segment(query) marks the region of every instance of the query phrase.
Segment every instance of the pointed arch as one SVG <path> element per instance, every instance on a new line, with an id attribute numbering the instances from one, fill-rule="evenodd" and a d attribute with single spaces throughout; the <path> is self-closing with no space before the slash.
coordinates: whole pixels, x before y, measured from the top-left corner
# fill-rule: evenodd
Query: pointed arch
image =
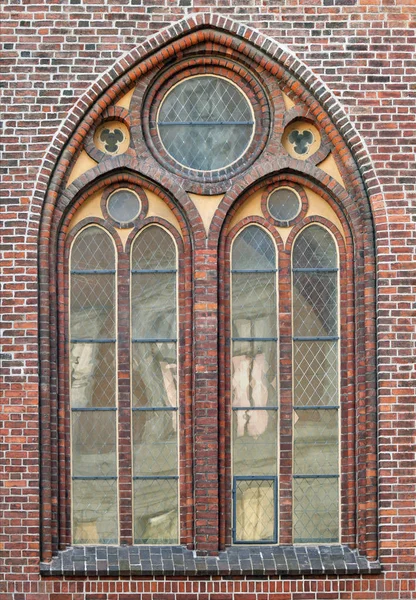
<path id="1" fill-rule="evenodd" d="M 65 542 L 59 534 L 57 505 L 65 492 L 61 479 L 64 465 L 60 465 L 52 448 L 58 436 L 59 352 L 56 311 L 58 296 L 57 279 L 58 247 L 66 233 L 71 216 L 93 191 L 112 183 L 131 179 L 160 196 L 169 206 L 177 218 L 188 254 L 189 270 L 191 248 L 200 256 L 217 257 L 218 247 L 223 243 L 221 235 L 248 194 L 281 177 L 304 182 L 322 194 L 346 222 L 352 240 L 350 250 L 356 260 L 357 276 L 357 295 L 366 292 L 364 311 L 359 323 L 358 353 L 369 357 L 366 367 L 361 369 L 363 380 L 357 381 L 357 404 L 360 425 L 371 423 L 360 434 L 357 476 L 365 491 L 358 526 L 359 547 L 376 556 L 376 491 L 374 477 L 376 467 L 375 444 L 376 437 L 375 343 L 375 233 L 373 224 L 383 217 L 380 190 L 365 145 L 334 96 L 324 83 L 286 47 L 251 28 L 214 14 L 199 13 L 188 17 L 157 33 L 122 58 L 90 87 L 74 106 L 52 142 L 39 173 L 32 206 L 33 215 L 40 206 L 39 235 L 41 404 L 43 508 L 42 522 L 43 557 L 48 560 L 56 549 L 65 547 Z M 157 75 L 168 70 L 178 61 L 193 61 L 197 57 L 204 61 L 218 59 L 221 69 L 227 60 L 256 75 L 271 106 L 271 98 L 278 109 L 272 113 L 270 130 L 264 132 L 267 141 L 247 168 L 223 178 L 201 181 L 188 180 L 178 171 L 170 171 L 157 161 L 141 135 L 142 106 L 148 90 Z M 128 124 L 135 143 L 125 153 L 115 156 L 95 155 L 99 158 L 71 182 L 69 176 L 81 152 L 86 149 L 97 124 L 111 118 Z M 282 152 L 282 136 L 287 124 L 297 119 L 309 120 L 319 127 L 324 151 L 309 162 Z M 206 319 L 207 311 L 217 320 L 215 302 L 206 300 L 216 297 L 216 278 L 210 274 L 205 281 L 212 287 L 206 296 L 195 283 L 195 327 Z M 206 233 L 203 219 L 188 191 L 205 197 L 215 195 L 221 197 Z M 120 110 L 116 103 L 134 88 L 132 119 Z M 338 178 L 319 166 L 332 151 L 339 174 Z M 207 542 L 207 550 L 212 552 L 219 548 L 219 536 L 215 534 Z M 186 539 L 190 547 L 194 543 L 204 550 L 203 535 L 196 532 L 195 539 Z M 195 348 L 194 362 L 202 361 L 205 348 Z M 284 107 L 283 93 L 289 100 L 293 108 Z M 214 349 L 210 369 L 218 358 Z M 212 393 L 215 398 L 219 388 L 213 386 Z M 218 514 L 218 502 L 211 507 Z M 208 274 L 210 265 L 206 262 L 204 266 Z M 198 302 L 199 294 L 206 302 Z"/>

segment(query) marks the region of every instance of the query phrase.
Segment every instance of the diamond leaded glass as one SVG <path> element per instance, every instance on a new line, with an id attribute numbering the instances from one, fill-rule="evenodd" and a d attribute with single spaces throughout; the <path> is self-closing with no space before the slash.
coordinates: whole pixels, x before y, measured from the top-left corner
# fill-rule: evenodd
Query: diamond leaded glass
<path id="1" fill-rule="evenodd" d="M 339 382 L 338 263 L 336 247 L 333 238 L 327 230 L 318 225 L 312 225 L 301 232 L 296 241 L 293 254 L 293 381 L 294 426 L 293 433 L 293 523 L 295 543 L 322 543 L 338 541 L 339 495 L 338 423 L 339 419 Z"/>
<path id="2" fill-rule="evenodd" d="M 260 226 L 250 225 L 241 231 L 234 241 L 232 253 L 232 359 L 233 467 L 235 482 L 233 514 L 235 522 L 234 542 L 260 542 L 275 541 L 276 507 L 275 491 L 277 484 L 278 429 L 277 338 L 276 252 L 272 238 Z"/>
<path id="3" fill-rule="evenodd" d="M 236 478 L 235 483 L 235 542 L 276 542 L 276 494 L 275 481 L 273 478 L 267 479 L 256 479 L 248 480 Z"/>
<path id="4" fill-rule="evenodd" d="M 116 328 L 115 247 L 109 235 L 100 227 L 93 226 L 83 229 L 75 239 L 71 250 L 70 309 L 70 370 L 72 478 L 72 512 L 73 542 L 77 544 L 118 543 L 117 511 L 117 470 L 118 455 L 117 450 L 116 371 Z"/>
<path id="5" fill-rule="evenodd" d="M 177 344 L 176 318 L 177 306 L 176 294 L 177 284 L 176 261 L 176 247 L 170 235 L 159 226 L 153 225 L 143 230 L 137 237 L 133 245 L 132 256 L 131 316 L 132 320 L 132 411 L 134 498 L 134 543 L 163 544 L 178 543 L 178 475 Z"/>
<path id="6" fill-rule="evenodd" d="M 292 220 L 299 214 L 301 207 L 301 202 L 297 193 L 293 190 L 287 187 L 280 187 L 271 193 L 268 199 L 268 210 L 273 218 L 279 221 L 287 222 Z"/>
<path id="7" fill-rule="evenodd" d="M 161 141 L 170 156 L 181 165 L 200 171 L 215 171 L 229 166 L 242 156 L 250 144 L 254 130 L 254 119 L 252 107 L 246 97 L 234 83 L 220 77 L 210 75 L 189 78 L 173 87 L 166 95 L 162 102 L 157 119 L 158 130 Z"/>

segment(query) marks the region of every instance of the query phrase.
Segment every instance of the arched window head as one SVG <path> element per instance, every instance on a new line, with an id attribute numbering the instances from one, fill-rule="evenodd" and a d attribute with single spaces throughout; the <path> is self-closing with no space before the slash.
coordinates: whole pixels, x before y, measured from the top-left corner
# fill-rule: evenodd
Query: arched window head
<path id="1" fill-rule="evenodd" d="M 301 231 L 295 241 L 292 255 L 293 341 L 293 538 L 296 543 L 320 543 L 337 542 L 339 538 L 339 385 L 340 375 L 339 352 L 339 316 L 338 255 L 334 238 L 327 229 L 319 225 L 311 225 Z"/>
<path id="2" fill-rule="evenodd" d="M 71 412 L 72 482 L 72 538 L 74 544 L 118 544 L 118 507 L 117 392 L 116 369 L 117 360 L 116 279 L 115 247 L 110 235 L 102 228 L 94 225 L 82 229 L 72 242 L 70 262 L 70 390 Z"/>
<path id="3" fill-rule="evenodd" d="M 232 395 L 233 443 L 232 447 L 233 465 L 233 537 L 235 542 L 276 542 L 278 526 L 278 407 L 279 401 L 277 355 L 277 341 L 278 325 L 277 321 L 276 250 L 274 241 L 268 232 L 256 225 L 250 225 L 239 233 L 233 242 L 232 251 L 232 305 L 231 309 L 232 335 Z"/>
<path id="4" fill-rule="evenodd" d="M 173 544 L 178 543 L 178 440 L 179 436 L 178 417 L 177 302 L 177 253 L 175 243 L 170 234 L 157 225 L 150 225 L 140 232 L 133 242 L 131 256 L 132 400 L 132 432 L 134 499 L 134 543 Z"/>
<path id="5" fill-rule="evenodd" d="M 102 189 L 100 202 L 88 203 L 80 212 L 82 219 L 78 224 L 77 213 L 68 253 L 69 291 L 68 321 L 69 337 L 69 370 L 71 469 L 71 543 L 85 545 L 130 543 L 139 544 L 177 544 L 180 538 L 179 515 L 180 496 L 179 483 L 179 408 L 178 343 L 178 247 L 175 217 L 159 198 L 149 195 L 141 188 L 128 188 L 119 185 Z M 171 223 L 157 216 L 158 223 L 146 219 L 149 210 L 169 218 Z M 123 218 L 132 226 L 125 234 Z M 135 211 L 130 210 L 132 201 L 136 202 Z"/>

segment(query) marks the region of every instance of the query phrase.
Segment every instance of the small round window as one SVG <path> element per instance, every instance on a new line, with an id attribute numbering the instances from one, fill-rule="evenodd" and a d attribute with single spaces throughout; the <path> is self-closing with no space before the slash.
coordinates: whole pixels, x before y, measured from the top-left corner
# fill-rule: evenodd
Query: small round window
<path id="1" fill-rule="evenodd" d="M 281 187 L 276 189 L 269 195 L 267 203 L 269 213 L 276 221 L 283 222 L 287 222 L 291 221 L 298 216 L 302 208 L 300 197 L 292 188 L 286 187 Z"/>
<path id="2" fill-rule="evenodd" d="M 110 195 L 107 201 L 107 209 L 108 213 L 113 220 L 119 223 L 124 224 L 134 221 L 138 216 L 141 210 L 141 202 L 137 195 L 133 192 L 127 189 L 118 189 Z"/>
<path id="3" fill-rule="evenodd" d="M 162 101 L 157 116 L 157 126 L 159 137 L 167 153 L 180 165 L 196 171 L 215 171 L 226 168 L 240 159 L 249 147 L 254 134 L 255 123 L 253 109 L 245 94 L 233 83 L 221 77 L 212 75 L 202 75 L 185 79 L 177 84 L 167 92 Z"/>

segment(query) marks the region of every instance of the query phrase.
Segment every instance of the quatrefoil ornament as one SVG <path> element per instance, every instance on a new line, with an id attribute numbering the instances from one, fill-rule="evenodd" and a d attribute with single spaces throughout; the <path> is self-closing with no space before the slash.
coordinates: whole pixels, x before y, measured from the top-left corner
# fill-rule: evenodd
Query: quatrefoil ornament
<path id="1" fill-rule="evenodd" d="M 301 132 L 296 129 L 290 133 L 288 138 L 289 142 L 293 144 L 296 152 L 297 153 L 302 155 L 307 153 L 311 144 L 314 142 L 314 136 L 309 130 L 305 130 Z"/>

